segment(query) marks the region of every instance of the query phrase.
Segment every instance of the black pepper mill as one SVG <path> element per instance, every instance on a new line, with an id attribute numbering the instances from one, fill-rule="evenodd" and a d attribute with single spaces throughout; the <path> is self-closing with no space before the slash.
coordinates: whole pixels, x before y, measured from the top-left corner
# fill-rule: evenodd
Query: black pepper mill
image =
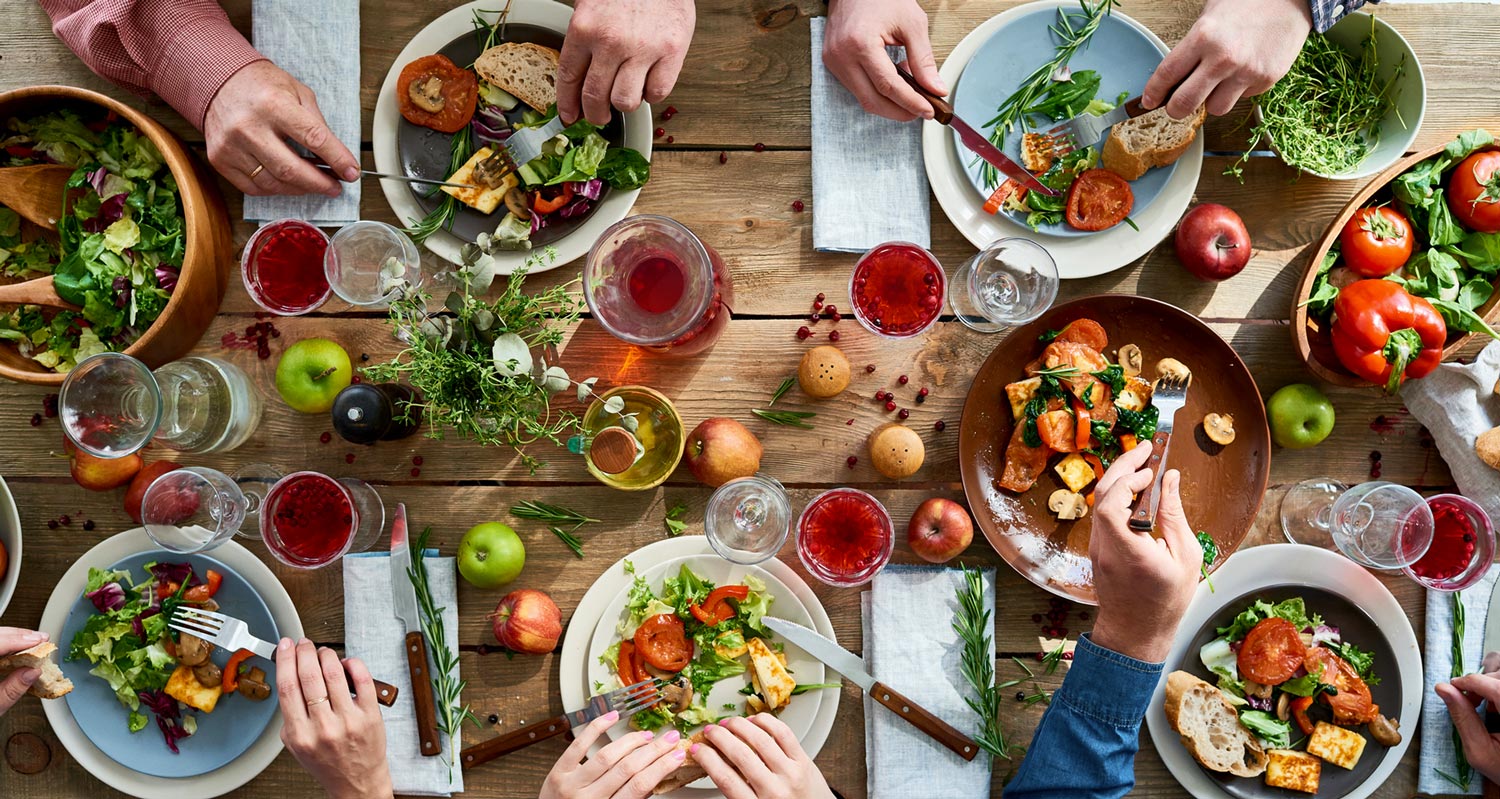
<path id="1" fill-rule="evenodd" d="M 415 433 L 421 424 L 420 411 L 412 409 L 410 422 L 406 421 L 409 406 L 420 399 L 410 387 L 395 383 L 376 384 L 356 383 L 345 388 L 336 397 L 332 410 L 332 425 L 339 436 L 352 443 L 369 445 L 381 440 L 395 440 L 407 437 Z"/>

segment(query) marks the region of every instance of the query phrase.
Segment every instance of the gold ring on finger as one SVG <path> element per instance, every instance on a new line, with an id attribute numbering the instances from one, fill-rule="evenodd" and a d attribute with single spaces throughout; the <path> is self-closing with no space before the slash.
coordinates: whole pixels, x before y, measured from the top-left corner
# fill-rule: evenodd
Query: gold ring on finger
<path id="1" fill-rule="evenodd" d="M 265 168 L 265 164 L 258 164 L 254 170 L 249 173 L 249 178 L 252 180 L 256 178 Z"/>
<path id="2" fill-rule="evenodd" d="M 307 707 L 312 707 L 321 703 L 328 702 L 330 697 L 326 696 L 311 700 L 306 702 Z"/>

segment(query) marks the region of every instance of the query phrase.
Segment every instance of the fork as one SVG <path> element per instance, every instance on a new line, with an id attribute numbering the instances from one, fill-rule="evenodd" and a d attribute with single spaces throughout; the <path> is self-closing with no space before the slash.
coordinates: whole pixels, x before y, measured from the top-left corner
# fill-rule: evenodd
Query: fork
<path id="1" fill-rule="evenodd" d="M 507 167 L 507 171 L 514 171 L 542 155 L 542 146 L 549 140 L 560 134 L 564 128 L 561 118 L 556 116 L 538 128 L 523 128 L 515 131 L 500 144 L 500 148 L 494 151 L 489 160 L 497 159 Z"/>
<path id="2" fill-rule="evenodd" d="M 566 733 L 612 711 L 618 711 L 622 720 L 661 701 L 666 680 L 656 678 L 635 683 L 607 693 L 593 696 L 585 707 L 514 731 L 462 750 L 460 760 L 464 768 L 474 767 L 537 742 Z"/>
<path id="3" fill-rule="evenodd" d="M 1152 395 L 1152 405 L 1158 409 L 1159 416 L 1155 434 L 1152 439 L 1152 452 L 1146 466 L 1154 470 L 1153 481 L 1137 498 L 1133 504 L 1128 524 L 1131 529 L 1141 531 L 1151 531 L 1154 527 L 1158 509 L 1165 462 L 1173 428 L 1175 414 L 1185 406 L 1188 378 L 1164 377 L 1159 379 Z"/>
<path id="4" fill-rule="evenodd" d="M 220 613 L 186 606 L 178 606 L 168 624 L 171 629 L 198 637 L 230 652 L 245 649 L 258 656 L 275 662 L 275 646 L 249 633 L 248 626 L 243 620 Z M 386 706 L 393 705 L 398 694 L 397 686 L 373 679 L 377 692 L 376 697 L 379 704 Z M 345 675 L 352 685 L 346 668 Z"/>
<path id="5" fill-rule="evenodd" d="M 1115 124 L 1147 113 L 1140 96 L 1136 96 L 1103 115 L 1082 113 L 1039 134 L 1048 140 L 1052 157 L 1057 158 L 1072 152 L 1080 147 L 1092 146 L 1103 138 L 1104 134 Z"/>

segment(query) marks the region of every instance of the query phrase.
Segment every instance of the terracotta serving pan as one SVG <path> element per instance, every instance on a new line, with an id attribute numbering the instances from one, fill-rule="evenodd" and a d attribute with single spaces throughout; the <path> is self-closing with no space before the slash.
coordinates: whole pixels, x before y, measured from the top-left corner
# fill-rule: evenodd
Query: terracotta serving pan
<path id="1" fill-rule="evenodd" d="M 89 105 L 113 111 L 147 135 L 160 151 L 177 182 L 185 216 L 186 251 L 177 286 L 163 312 L 148 330 L 124 351 L 154 368 L 183 356 L 194 347 L 216 315 L 225 290 L 234 253 L 232 234 L 224 202 L 212 173 L 186 150 L 183 144 L 163 126 L 137 110 L 104 95 L 70 86 L 35 86 L 0 93 L 0 119 L 22 118 L 62 107 L 74 107 L 86 112 Z M 0 344 L 0 377 L 38 385 L 60 385 L 65 376 L 24 357 L 10 344 Z"/>
<path id="2" fill-rule="evenodd" d="M 1338 240 L 1339 233 L 1357 210 L 1368 205 L 1386 203 L 1394 200 L 1387 188 L 1393 180 L 1420 162 L 1442 153 L 1448 142 L 1410 155 L 1378 175 L 1347 204 L 1327 229 L 1308 262 L 1293 301 L 1291 316 L 1294 345 L 1300 358 L 1317 377 L 1332 384 L 1351 387 L 1368 387 L 1374 390 L 1383 389 L 1356 376 L 1341 364 L 1333 351 L 1330 334 L 1325 320 L 1311 317 L 1304 303 L 1312 293 L 1319 266 L 1325 256 Z M 1476 312 L 1492 326 L 1500 316 L 1500 291 L 1496 291 Z M 1445 361 L 1454 357 L 1476 334 L 1468 333 L 1450 334 L 1443 356 Z M 1478 151 L 1500 150 L 1500 145 L 1491 145 Z M 1500 276 L 1496 277 L 1496 286 L 1500 289 Z"/>
<path id="3" fill-rule="evenodd" d="M 1050 466 L 1031 490 L 1019 496 L 996 485 L 1014 423 L 1004 386 L 1025 378 L 1023 367 L 1041 353 L 1040 335 L 1081 317 L 1093 318 L 1104 326 L 1111 342 L 1103 354 L 1114 359 L 1116 348 L 1133 342 L 1143 350 L 1145 377 L 1155 378 L 1154 363 L 1167 356 L 1181 361 L 1194 373 L 1185 408 L 1175 416 L 1176 427 L 1168 454 L 1168 467 L 1181 470 L 1184 507 L 1192 527 L 1210 534 L 1221 551 L 1215 567 L 1238 547 L 1256 518 L 1269 477 L 1271 445 L 1263 402 L 1252 376 L 1230 345 L 1198 318 L 1171 305 L 1144 296 L 1101 295 L 1075 300 L 1051 309 L 1038 320 L 1011 332 L 983 364 L 971 385 L 962 414 L 959 457 L 966 498 L 983 533 L 995 549 L 1019 573 L 1050 592 L 1081 603 L 1097 604 L 1087 552 L 1093 513 L 1077 521 L 1060 521 L 1046 506 L 1051 493 L 1065 485 Z M 1237 435 L 1230 445 L 1221 447 L 1206 438 L 1201 422 L 1207 413 L 1232 414 Z"/>

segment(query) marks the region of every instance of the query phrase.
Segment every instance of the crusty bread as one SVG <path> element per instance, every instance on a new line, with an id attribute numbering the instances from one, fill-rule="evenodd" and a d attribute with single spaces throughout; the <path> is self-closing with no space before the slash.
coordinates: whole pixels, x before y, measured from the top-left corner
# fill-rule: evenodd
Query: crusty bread
<path id="1" fill-rule="evenodd" d="M 1254 736 L 1239 723 L 1238 715 L 1216 687 L 1180 669 L 1168 675 L 1165 710 L 1170 725 L 1179 735 L 1185 748 L 1206 768 L 1218 772 L 1226 772 L 1242 777 L 1257 777 L 1266 770 L 1268 756 Z"/>
<path id="2" fill-rule="evenodd" d="M 686 786 L 707 776 L 707 772 L 689 755 L 681 765 L 657 786 L 653 791 L 653 795 L 660 795 Z M 709 746 L 701 730 L 690 737 L 681 739 L 677 747 L 685 751 L 691 749 L 694 744 Z"/>
<path id="3" fill-rule="evenodd" d="M 1486 464 L 1495 469 L 1500 470 L 1500 426 L 1482 433 L 1476 438 L 1475 450 L 1478 457 Z"/>
<path id="4" fill-rule="evenodd" d="M 45 699 L 54 699 L 59 698 L 72 691 L 74 686 L 51 658 L 57 648 L 52 642 L 44 642 L 31 648 L 0 658 L 0 680 L 14 672 L 26 668 L 35 668 L 41 670 L 41 675 L 31 687 L 29 694 Z"/>
<path id="5" fill-rule="evenodd" d="M 1102 149 L 1101 166 L 1128 180 L 1136 180 L 1152 168 L 1171 164 L 1184 154 L 1196 136 L 1205 119 L 1205 108 L 1201 105 L 1193 114 L 1180 121 L 1169 116 L 1163 106 L 1143 115 L 1114 125 Z"/>
<path id="6" fill-rule="evenodd" d="M 475 63 L 475 69 L 482 79 L 519 99 L 538 111 L 544 112 L 557 101 L 556 79 L 560 55 L 558 51 L 532 43 L 512 43 L 496 45 L 482 53 Z"/>

